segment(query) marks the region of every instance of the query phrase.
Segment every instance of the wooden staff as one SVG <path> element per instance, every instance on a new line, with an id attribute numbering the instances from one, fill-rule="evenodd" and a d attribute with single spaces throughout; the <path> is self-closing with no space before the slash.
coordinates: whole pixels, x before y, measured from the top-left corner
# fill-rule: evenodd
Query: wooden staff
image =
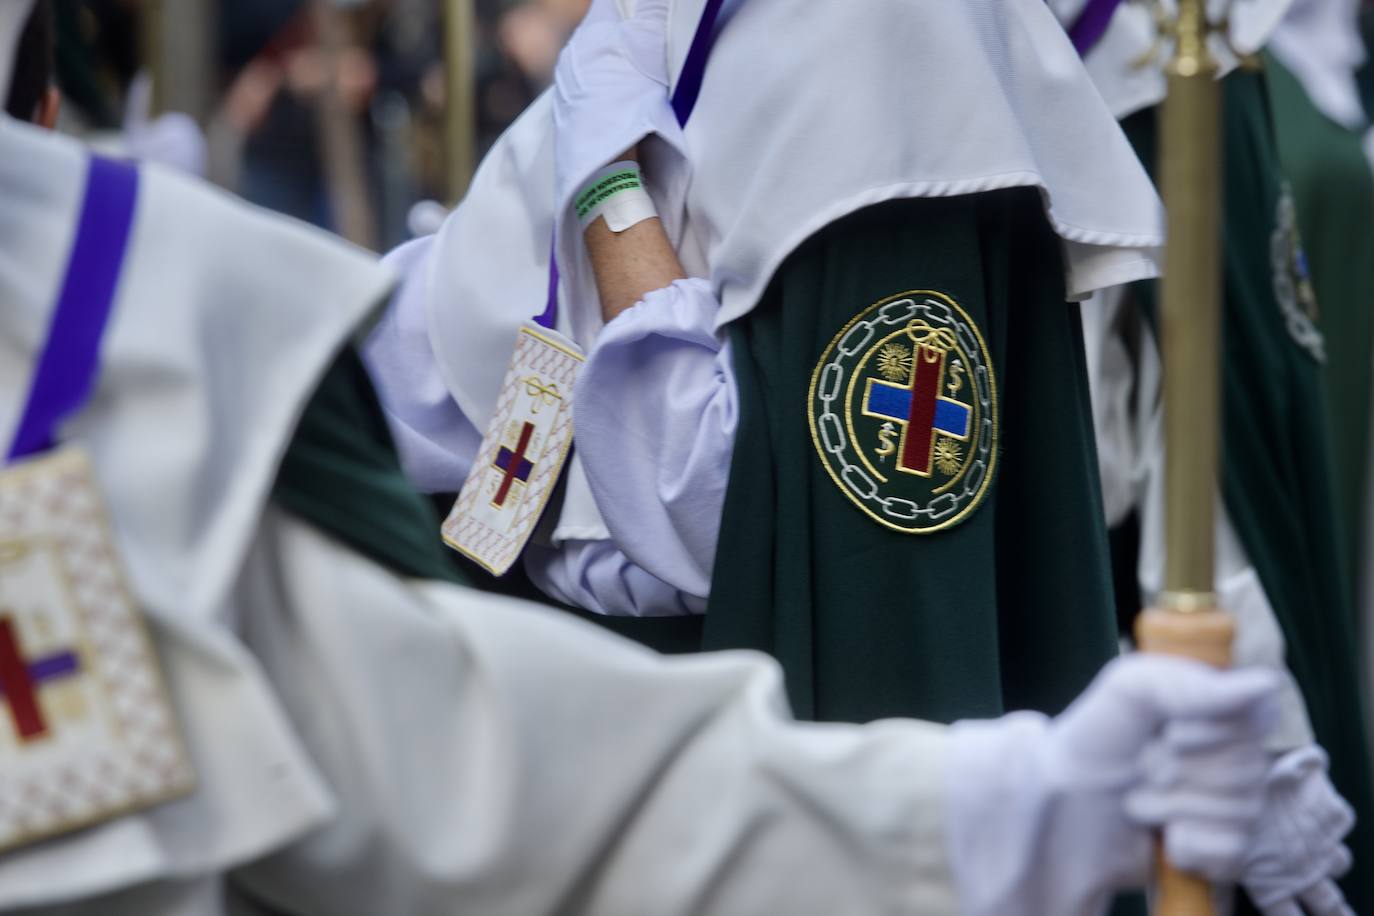
<path id="1" fill-rule="evenodd" d="M 444 0 L 445 101 L 443 143 L 445 190 L 448 205 L 456 205 L 465 194 L 476 164 L 476 22 L 473 0 Z"/>
<path id="2" fill-rule="evenodd" d="M 1160 186 L 1167 210 L 1167 245 L 1161 314 L 1166 444 L 1166 583 L 1156 608 L 1143 612 L 1136 626 L 1137 641 L 1142 651 L 1181 655 L 1223 667 L 1229 665 L 1234 628 L 1231 618 L 1218 609 L 1214 590 L 1214 546 L 1220 422 L 1221 209 L 1222 152 L 1219 65 L 1206 45 L 1210 28 L 1203 0 L 1178 0 L 1175 53 L 1167 68 L 1168 94 L 1162 108 L 1160 139 Z M 1155 912 L 1164 916 L 1210 916 L 1215 912 L 1208 883 L 1170 867 L 1160 852 Z"/>

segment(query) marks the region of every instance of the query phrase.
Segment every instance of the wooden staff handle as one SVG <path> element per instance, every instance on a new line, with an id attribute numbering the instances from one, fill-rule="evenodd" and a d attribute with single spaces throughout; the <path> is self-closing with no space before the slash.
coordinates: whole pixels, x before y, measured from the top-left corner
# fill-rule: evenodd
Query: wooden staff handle
<path id="1" fill-rule="evenodd" d="M 1209 600 L 1189 611 L 1149 609 L 1140 614 L 1135 627 L 1137 643 L 1141 651 L 1185 657 L 1223 668 L 1230 666 L 1235 624 L 1230 616 L 1213 608 Z M 1214 916 L 1215 911 L 1210 886 L 1205 880 L 1176 869 L 1165 858 L 1162 840 L 1156 840 L 1156 891 L 1155 912 L 1172 916 Z"/>

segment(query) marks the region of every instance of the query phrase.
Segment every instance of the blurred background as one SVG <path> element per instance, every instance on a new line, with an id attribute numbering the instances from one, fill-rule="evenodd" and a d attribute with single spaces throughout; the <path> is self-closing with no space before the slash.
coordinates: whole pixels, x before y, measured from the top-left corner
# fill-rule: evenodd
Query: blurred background
<path id="1" fill-rule="evenodd" d="M 254 202 L 331 229 L 365 247 L 383 251 L 437 226 L 445 210 L 460 199 L 476 163 L 495 139 L 550 82 L 557 52 L 582 16 L 589 0 L 51 0 L 64 106 L 61 128 L 115 151 L 155 160 L 202 175 Z M 1374 66 L 1367 62 L 1360 75 L 1366 111 L 1374 111 Z M 1374 0 L 1363 0 L 1363 28 L 1367 45 L 1374 47 Z"/>
<path id="2" fill-rule="evenodd" d="M 557 52 L 585 11 L 587 0 L 52 0 L 59 83 L 65 97 L 61 128 L 109 147 L 199 173 L 259 204 L 331 229 L 368 248 L 385 250 L 430 227 L 444 211 L 418 202 L 455 203 L 476 162 L 506 126 L 550 83 Z"/>

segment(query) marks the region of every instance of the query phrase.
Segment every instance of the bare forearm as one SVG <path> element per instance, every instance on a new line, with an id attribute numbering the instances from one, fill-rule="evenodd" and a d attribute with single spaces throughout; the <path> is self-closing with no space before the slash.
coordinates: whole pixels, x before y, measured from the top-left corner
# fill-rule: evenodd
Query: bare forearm
<path id="1" fill-rule="evenodd" d="M 601 302 L 603 319 L 608 322 L 638 302 L 648 293 L 667 286 L 676 280 L 685 278 L 685 274 L 658 218 L 644 220 L 619 233 L 612 232 L 603 218 L 598 218 L 586 228 L 584 235 Z M 634 158 L 633 152 L 622 158 Z"/>

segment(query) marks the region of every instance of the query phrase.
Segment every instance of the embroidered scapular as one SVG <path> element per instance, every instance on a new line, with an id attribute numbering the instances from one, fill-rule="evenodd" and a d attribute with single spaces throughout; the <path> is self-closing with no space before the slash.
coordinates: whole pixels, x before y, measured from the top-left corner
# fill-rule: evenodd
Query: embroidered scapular
<path id="1" fill-rule="evenodd" d="M 442 528 L 445 542 L 497 576 L 506 573 L 526 546 L 561 476 L 573 440 L 571 393 L 584 356 L 558 333 L 529 324 L 521 329 L 493 416 L 477 454 L 475 465 Z"/>
<path id="2" fill-rule="evenodd" d="M 840 490 L 862 511 L 882 525 L 905 533 L 928 533 L 947 528 L 967 518 L 984 498 L 995 471 L 998 415 L 995 375 L 983 338 L 973 320 L 948 296 L 935 291 L 902 292 L 872 305 L 849 322 L 829 343 L 812 376 L 808 406 L 812 437 L 819 458 Z"/>
<path id="3" fill-rule="evenodd" d="M 95 823 L 180 796 L 191 790 L 194 778 L 142 619 L 125 583 L 90 464 L 83 452 L 71 448 L 20 462 L 0 471 L 0 708 L 0 848 L 8 848 Z"/>

